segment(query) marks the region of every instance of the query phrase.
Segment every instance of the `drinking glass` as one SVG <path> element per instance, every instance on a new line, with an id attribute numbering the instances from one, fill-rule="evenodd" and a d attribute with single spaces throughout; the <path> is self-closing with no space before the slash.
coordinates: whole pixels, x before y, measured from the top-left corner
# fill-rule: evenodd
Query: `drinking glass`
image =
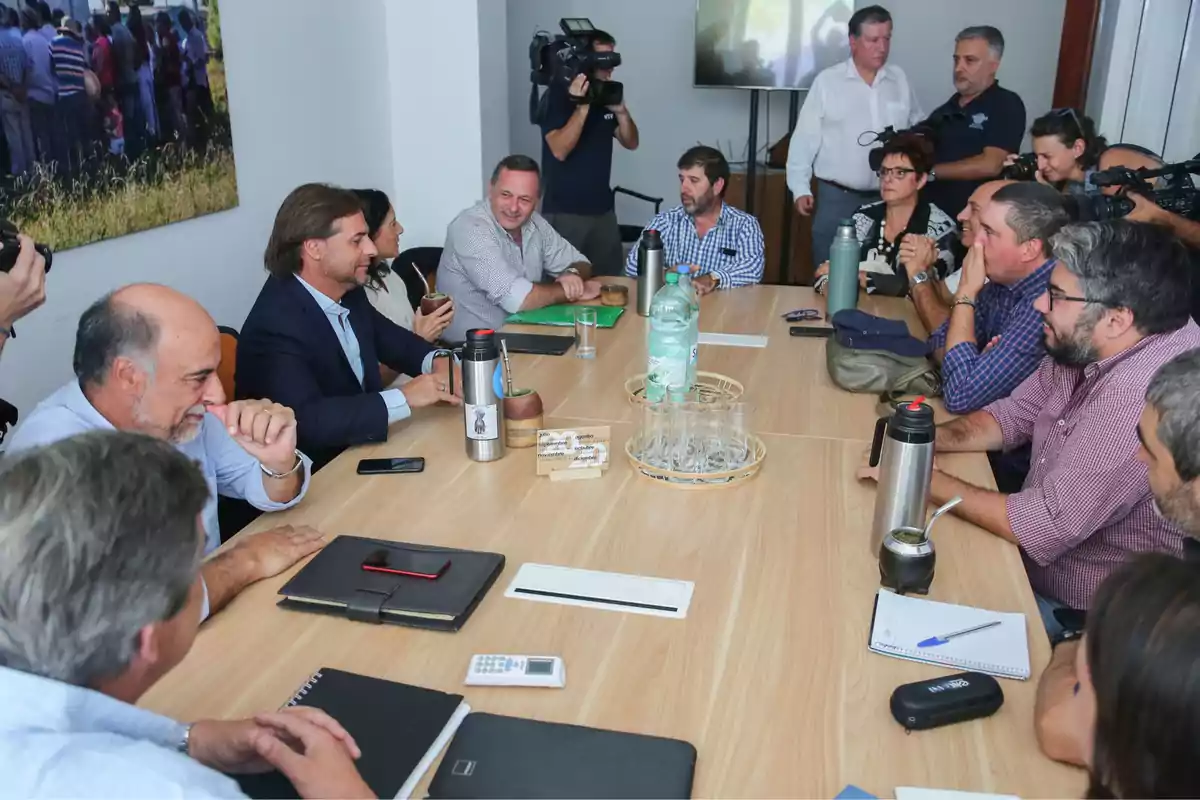
<path id="1" fill-rule="evenodd" d="M 703 411 L 700 403 L 684 402 L 670 404 L 671 414 L 671 458 L 670 468 L 675 471 L 685 473 L 696 473 L 703 470 L 699 456 L 701 449 L 701 432 L 700 427 Z"/>
<path id="2" fill-rule="evenodd" d="M 596 353 L 597 310 L 593 307 L 578 307 L 575 314 L 575 353 L 577 358 L 595 359 Z"/>
<path id="3" fill-rule="evenodd" d="M 702 462 L 706 472 L 724 472 L 728 467 L 728 450 L 727 421 L 728 403 L 708 403 L 701 406 L 702 416 L 700 427 L 700 435 L 702 447 Z"/>
<path id="4" fill-rule="evenodd" d="M 657 468 L 670 468 L 670 448 L 669 443 L 671 434 L 669 405 L 665 403 L 643 403 L 641 428 L 638 451 L 638 457 L 644 462 Z"/>
<path id="5" fill-rule="evenodd" d="M 747 418 L 749 409 L 747 404 L 743 402 L 732 402 L 725 405 L 723 414 L 724 436 L 726 455 L 726 468 L 732 470 L 746 466 L 751 460 L 752 455 Z"/>

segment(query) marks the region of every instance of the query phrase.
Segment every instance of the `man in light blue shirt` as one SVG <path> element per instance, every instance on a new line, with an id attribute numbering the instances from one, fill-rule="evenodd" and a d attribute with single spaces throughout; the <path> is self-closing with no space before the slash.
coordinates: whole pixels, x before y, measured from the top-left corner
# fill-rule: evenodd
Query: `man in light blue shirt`
<path id="1" fill-rule="evenodd" d="M 236 782 L 225 775 L 278 768 L 302 797 L 372 797 L 353 763 L 361 751 L 339 723 L 317 709 L 291 709 L 236 721 L 201 720 L 188 726 L 134 706 L 141 696 L 185 657 L 197 633 L 203 595 L 199 568 L 204 536 L 196 522 L 209 496 L 206 481 L 191 459 L 168 444 L 144 435 L 96 430 L 6 459 L 0 468 L 0 654 L 0 794 L 20 798 L 244 797 Z"/>
<path id="2" fill-rule="evenodd" d="M 96 302 L 81 316 L 73 359 L 76 378 L 38 405 L 7 443 L 10 454 L 91 430 L 114 429 L 145 433 L 169 442 L 199 465 L 210 490 L 202 515 L 206 554 L 214 551 L 221 541 L 217 518 L 217 494 L 241 498 L 265 512 L 286 509 L 299 502 L 307 488 L 312 463 L 297 450 L 295 418 L 289 409 L 268 401 L 227 402 L 215 371 L 220 362 L 219 336 L 212 318 L 192 299 L 164 286 L 141 284 L 122 288 Z M 321 547 L 322 536 L 311 529 L 285 526 L 253 535 L 206 561 L 202 570 L 208 610 L 217 611 L 250 583 L 277 574 Z"/>

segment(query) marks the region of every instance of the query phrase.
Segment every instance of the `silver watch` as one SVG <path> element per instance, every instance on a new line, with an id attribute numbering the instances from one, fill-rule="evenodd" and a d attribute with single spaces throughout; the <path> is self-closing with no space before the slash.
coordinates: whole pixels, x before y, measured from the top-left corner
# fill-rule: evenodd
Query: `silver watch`
<path id="1" fill-rule="evenodd" d="M 187 755 L 189 754 L 189 750 L 190 736 L 194 723 L 184 724 L 181 738 L 177 744 L 177 748 L 180 753 Z"/>
<path id="2" fill-rule="evenodd" d="M 303 457 L 301 451 L 295 449 L 295 463 L 291 469 L 285 472 L 277 472 L 260 463 L 259 466 L 263 474 L 272 479 L 280 479 L 288 477 L 297 472 L 303 464 Z"/>
<path id="3" fill-rule="evenodd" d="M 914 288 L 919 285 L 930 281 L 931 277 L 927 269 L 910 276 L 909 282 L 910 286 Z"/>

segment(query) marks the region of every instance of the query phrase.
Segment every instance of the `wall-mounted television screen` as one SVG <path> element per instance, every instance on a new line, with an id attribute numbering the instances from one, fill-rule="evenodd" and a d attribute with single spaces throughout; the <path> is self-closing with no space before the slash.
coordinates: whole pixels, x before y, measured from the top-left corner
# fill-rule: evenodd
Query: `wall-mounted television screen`
<path id="1" fill-rule="evenodd" d="M 851 0 L 697 0 L 695 36 L 695 85 L 699 87 L 731 87 L 769 89 L 808 89 L 819 70 L 848 58 L 847 25 L 854 9 Z"/>

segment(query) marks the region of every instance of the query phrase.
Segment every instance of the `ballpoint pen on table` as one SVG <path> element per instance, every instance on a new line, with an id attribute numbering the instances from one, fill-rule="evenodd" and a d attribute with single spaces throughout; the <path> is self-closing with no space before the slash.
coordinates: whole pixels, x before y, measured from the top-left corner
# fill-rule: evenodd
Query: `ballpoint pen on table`
<path id="1" fill-rule="evenodd" d="M 950 633 L 934 636 L 919 642 L 917 646 L 921 648 L 930 647 L 946 644 L 951 639 L 984 630 L 1001 624 L 1002 620 L 995 620 L 990 622 L 968 628 Z"/>

